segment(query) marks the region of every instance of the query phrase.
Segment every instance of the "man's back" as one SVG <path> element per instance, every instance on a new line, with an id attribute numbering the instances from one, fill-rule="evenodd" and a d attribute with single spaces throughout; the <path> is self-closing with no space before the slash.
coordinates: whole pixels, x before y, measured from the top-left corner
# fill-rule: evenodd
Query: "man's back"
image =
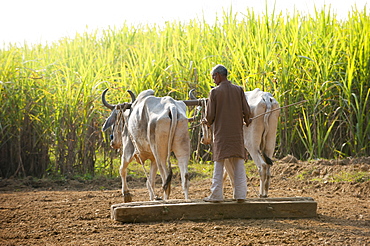
<path id="1" fill-rule="evenodd" d="M 207 110 L 207 118 L 208 122 L 213 123 L 214 139 L 213 159 L 216 160 L 232 157 L 236 157 L 245 158 L 245 152 L 243 142 L 243 111 L 246 106 L 248 108 L 243 90 L 240 86 L 234 85 L 229 81 L 224 81 L 219 84 L 219 86 L 211 90 Z"/>

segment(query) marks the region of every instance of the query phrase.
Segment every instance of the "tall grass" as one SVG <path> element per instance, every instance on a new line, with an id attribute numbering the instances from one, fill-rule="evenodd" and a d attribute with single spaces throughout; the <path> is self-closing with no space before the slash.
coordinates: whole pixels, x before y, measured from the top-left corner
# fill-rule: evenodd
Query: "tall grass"
<path id="1" fill-rule="evenodd" d="M 153 25 L 123 26 L 90 33 L 83 33 L 48 44 L 15 46 L 11 44 L 0 50 L 0 149 L 0 170 L 3 177 L 26 175 L 42 176 L 48 173 L 57 173 L 66 176 L 94 174 L 94 170 L 112 170 L 114 153 L 109 147 L 108 137 L 100 131 L 100 127 L 109 113 L 100 103 L 100 93 L 106 88 L 112 88 L 107 96 L 110 102 L 121 102 L 130 100 L 126 90 L 130 89 L 137 93 L 148 88 L 154 89 L 158 96 L 170 95 L 176 99 L 186 99 L 188 90 L 195 88 L 199 97 L 207 97 L 212 82 L 209 75 L 211 67 L 221 62 L 231 70 L 230 79 L 248 90 L 256 88 L 271 92 L 282 106 L 305 99 L 309 101 L 298 107 L 287 108 L 281 112 L 278 130 L 276 157 L 292 154 L 303 159 L 370 155 L 370 85 L 370 19 L 366 9 L 352 11 L 346 20 L 340 20 L 328 9 L 323 9 L 310 16 L 296 12 L 287 14 L 257 15 L 250 9 L 245 14 L 226 12 L 212 24 L 199 20 L 193 20 L 187 23 L 179 22 L 169 22 L 164 26 Z"/>

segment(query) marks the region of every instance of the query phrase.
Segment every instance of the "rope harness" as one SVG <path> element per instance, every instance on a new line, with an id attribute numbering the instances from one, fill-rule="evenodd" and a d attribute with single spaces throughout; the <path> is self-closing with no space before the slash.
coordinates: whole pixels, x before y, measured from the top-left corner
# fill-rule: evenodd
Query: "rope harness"
<path id="1" fill-rule="evenodd" d="M 201 98 L 203 99 L 198 99 L 200 105 L 196 107 L 196 109 L 192 118 L 193 121 L 196 121 L 199 117 L 200 115 L 200 119 L 203 119 L 205 116 L 205 110 L 207 102 L 207 98 Z M 189 129 L 193 129 L 202 125 L 202 122 L 199 123 L 193 126 L 189 127 Z"/>

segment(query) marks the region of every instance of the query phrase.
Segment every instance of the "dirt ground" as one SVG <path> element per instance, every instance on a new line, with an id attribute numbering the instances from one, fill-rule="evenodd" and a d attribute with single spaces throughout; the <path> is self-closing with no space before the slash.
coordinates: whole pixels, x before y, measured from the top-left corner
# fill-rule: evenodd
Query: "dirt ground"
<path id="1" fill-rule="evenodd" d="M 275 162 L 272 168 L 272 179 L 269 197 L 293 197 L 297 196 L 312 197 L 318 204 L 317 217 L 301 219 L 252 219 L 189 221 L 178 220 L 169 222 L 143 223 L 122 223 L 110 219 L 110 205 L 123 202 L 120 191 L 120 179 L 111 179 L 101 178 L 93 181 L 73 180 L 63 181 L 35 180 L 31 178 L 20 180 L 0 179 L 0 245 L 370 245 L 370 173 L 370 157 L 366 158 L 307 162 L 285 159 Z M 191 180 L 190 199 L 200 199 L 208 195 L 211 181 L 210 177 L 204 180 Z M 129 183 L 135 201 L 148 201 L 148 194 L 144 181 L 131 179 Z M 333 182 L 334 177 L 346 175 L 355 172 L 361 172 L 366 174 L 362 180 Z M 173 182 L 171 199 L 184 199 L 177 176 Z M 259 180 L 252 177 L 248 183 L 249 187 L 248 198 L 255 198 Z M 225 191 L 225 198 L 231 198 L 231 187 L 227 181 Z M 159 182 L 156 190 L 159 192 Z"/>

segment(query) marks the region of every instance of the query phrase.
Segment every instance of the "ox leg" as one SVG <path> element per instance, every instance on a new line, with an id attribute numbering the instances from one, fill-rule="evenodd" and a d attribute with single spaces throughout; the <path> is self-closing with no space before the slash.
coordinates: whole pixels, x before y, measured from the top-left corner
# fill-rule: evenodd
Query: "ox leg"
<path id="1" fill-rule="evenodd" d="M 168 170 L 170 171 L 168 173 L 164 162 L 163 161 L 161 165 L 160 162 L 156 162 L 158 163 L 157 166 L 159 170 L 162 181 L 163 193 L 163 199 L 165 200 L 169 199 L 169 197 L 171 189 L 171 182 L 169 181 L 168 183 L 168 178 L 169 180 L 171 179 L 172 175 L 172 170 Z"/>
<path id="2" fill-rule="evenodd" d="M 171 188 L 172 170 L 168 170 L 167 165 L 167 159 L 170 154 L 168 145 L 169 143 L 169 131 L 171 122 L 171 118 L 162 118 L 155 122 L 150 122 L 149 132 L 150 140 L 150 146 L 152 150 L 162 181 L 162 185 L 164 193 L 163 198 L 165 200 L 169 199 Z"/>
<path id="3" fill-rule="evenodd" d="M 270 180 L 270 167 L 268 164 L 264 163 L 261 163 L 263 164 L 259 167 L 260 181 L 260 196 L 261 198 L 265 198 L 268 197 L 268 192 Z"/>
<path id="4" fill-rule="evenodd" d="M 185 199 L 189 199 L 188 193 L 190 184 L 188 170 L 188 164 L 189 158 L 188 156 L 182 157 L 180 157 L 180 158 L 176 156 L 178 160 L 178 165 L 180 170 L 181 178 L 182 188 L 184 195 Z"/>
<path id="5" fill-rule="evenodd" d="M 266 177 L 265 181 L 263 188 L 263 197 L 268 197 L 268 192 L 270 184 L 271 175 L 270 171 L 271 165 L 267 164 L 266 171 Z"/>
<path id="6" fill-rule="evenodd" d="M 124 200 L 125 203 L 130 202 L 132 201 L 132 197 L 129 191 L 126 178 L 127 176 L 127 167 L 129 163 L 124 161 L 124 156 L 122 156 L 122 160 L 120 168 L 120 174 L 122 182 L 122 193 Z"/>
<path id="7" fill-rule="evenodd" d="M 260 178 L 260 187 L 259 196 L 262 197 L 267 197 L 267 192 L 269 185 L 269 170 L 270 168 L 268 164 L 266 163 L 265 162 L 262 157 L 258 150 L 253 150 L 249 152 L 258 169 L 258 171 Z"/>
<path id="8" fill-rule="evenodd" d="M 270 170 L 272 164 L 271 160 L 275 149 L 276 141 L 277 124 L 278 124 L 279 111 L 276 111 L 272 113 L 271 114 L 268 121 L 268 127 L 269 129 L 266 136 L 264 147 L 261 151 L 269 158 L 271 162 L 270 163 L 271 165 L 268 164 L 266 168 L 266 178 L 264 183 L 263 184 L 263 191 L 262 195 L 263 197 L 267 197 L 270 184 L 271 175 Z M 273 108 L 277 108 L 279 105 L 274 103 Z"/>
<path id="9" fill-rule="evenodd" d="M 156 163 L 155 161 L 151 161 L 151 164 L 149 176 L 146 182 L 146 186 L 147 186 L 149 192 L 150 200 L 158 200 L 158 198 L 155 194 L 154 190 L 155 186 L 155 180 L 158 168 Z"/>
<path id="10" fill-rule="evenodd" d="M 163 186 L 164 192 L 164 200 L 168 200 L 171 192 L 171 182 L 167 182 L 166 180 L 162 182 L 166 185 Z"/>
<path id="11" fill-rule="evenodd" d="M 190 184 L 189 176 L 188 171 L 188 166 L 190 155 L 191 150 L 190 149 L 190 140 L 188 130 L 188 120 L 187 119 L 178 121 L 177 127 L 175 133 L 174 139 L 172 145 L 172 149 L 178 161 L 178 165 L 180 170 L 182 187 L 185 199 L 189 199 L 188 193 Z"/>
<path id="12" fill-rule="evenodd" d="M 272 131 L 272 135 L 268 135 L 267 138 L 268 140 L 266 144 L 264 152 L 265 154 L 270 160 L 271 161 L 274 151 L 275 147 L 276 135 L 276 128 L 275 126 L 275 131 Z M 271 170 L 271 165 L 267 165 L 266 170 L 266 180 L 264 184 L 264 194 L 262 194 L 266 197 L 268 196 L 268 192 L 270 184 L 271 175 L 270 168 Z"/>

